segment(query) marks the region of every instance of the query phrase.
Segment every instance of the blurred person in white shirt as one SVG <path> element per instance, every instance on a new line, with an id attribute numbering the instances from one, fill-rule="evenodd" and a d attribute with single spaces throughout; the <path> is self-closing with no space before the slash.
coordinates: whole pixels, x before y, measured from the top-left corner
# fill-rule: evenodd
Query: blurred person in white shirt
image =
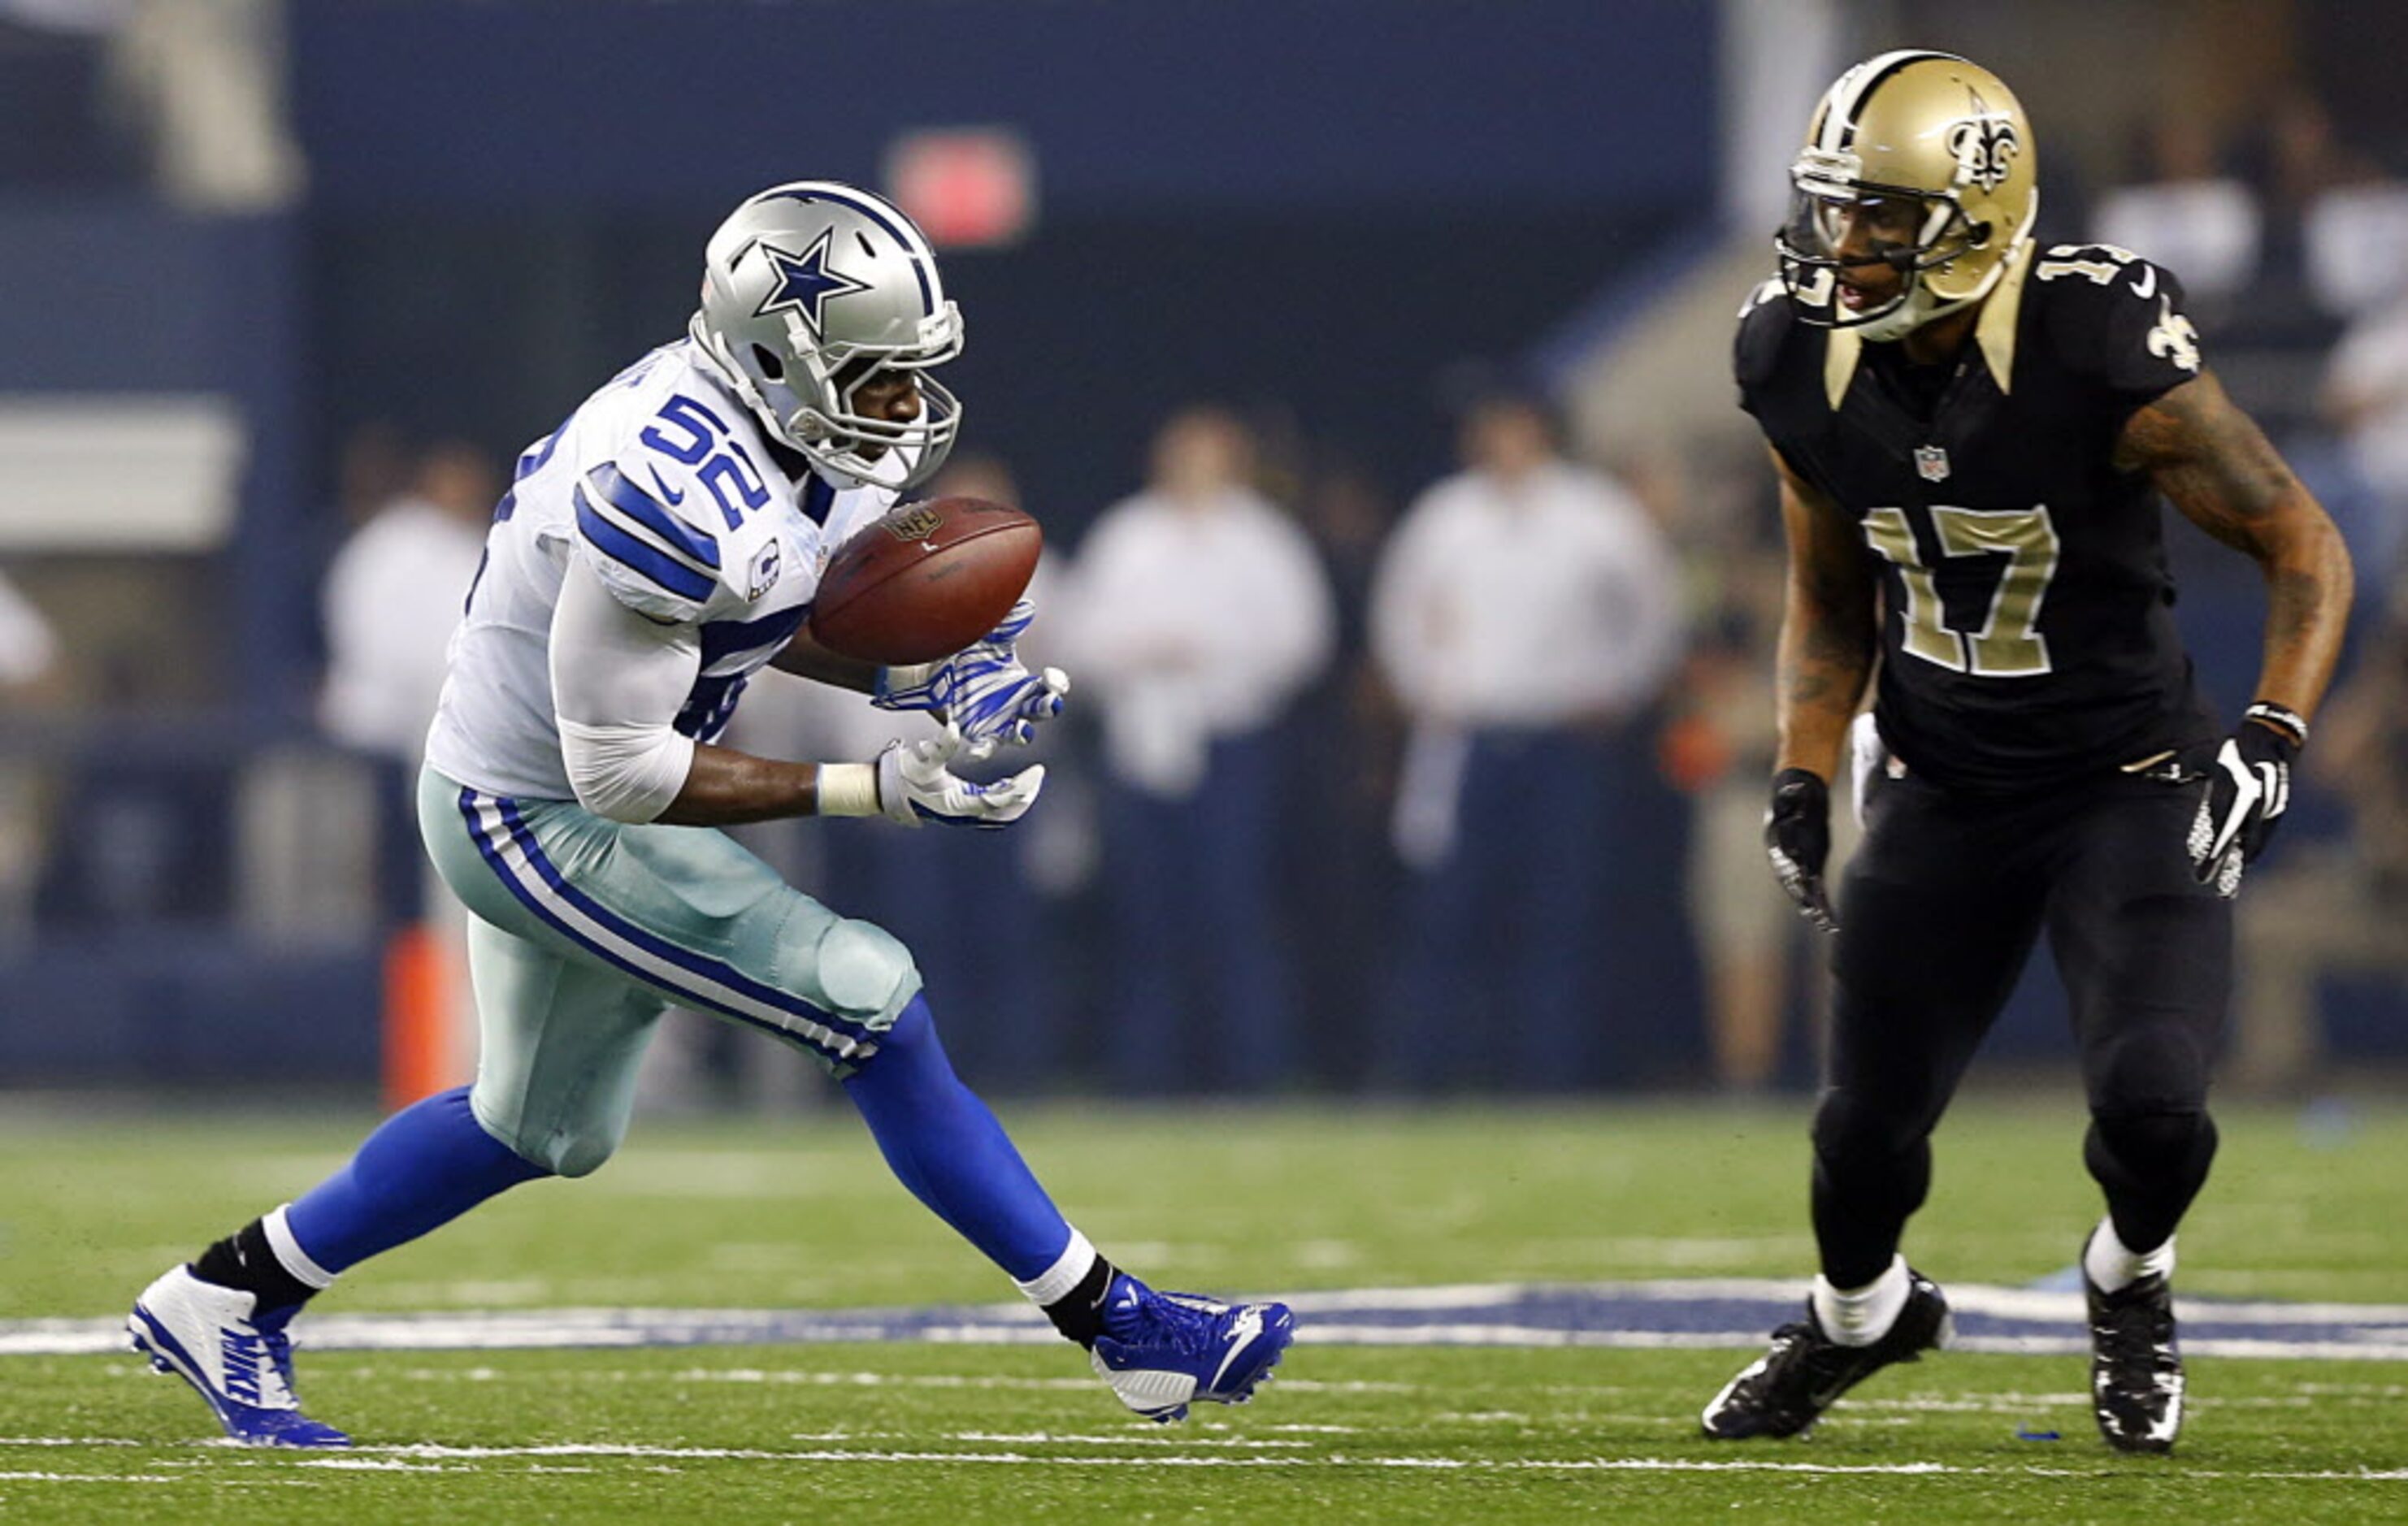
<path id="1" fill-rule="evenodd" d="M 2363 492 L 2337 484 L 2333 512 L 2356 562 L 2378 580 L 2401 565 L 2408 544 L 2408 290 L 2350 323 L 2328 362 L 2320 401 L 2325 417 L 2338 435 L 2348 464 Z"/>
<path id="2" fill-rule="evenodd" d="M 420 851 L 411 820 L 416 773 L 445 682 L 450 645 L 480 568 L 505 483 L 494 460 L 470 443 L 454 440 L 434 443 L 410 464 L 405 488 L 374 508 L 337 552 L 320 591 L 328 660 L 319 698 L 319 722 L 326 736 L 375 760 L 380 817 L 374 843 L 380 900 L 400 917 L 387 949 L 387 1053 L 424 1051 L 423 1066 L 389 1066 L 385 1084 L 396 1102 L 469 1077 L 475 1063 L 474 1002 L 468 987 L 466 912 Z M 372 425 L 354 437 L 344 464 L 348 494 L 377 476 L 393 441 Z M 432 1010 L 412 1006 L 400 995 L 406 989 L 432 992 Z M 404 966 L 423 972 L 414 981 L 395 978 Z"/>
<path id="3" fill-rule="evenodd" d="M 479 566 L 503 483 L 491 459 L 473 446 L 452 440 L 426 450 L 406 492 L 375 511 L 337 552 L 321 592 L 329 656 L 318 715 L 327 734 L 350 746 L 395 760 L 414 770 L 444 682 L 448 644 Z"/>
<path id="4" fill-rule="evenodd" d="M 42 804 L 45 792 L 44 771 L 30 758 L 0 757 L 0 944 L 21 942 L 31 935 L 35 893 L 47 847 Z M 36 708 L 56 702 L 64 692 L 59 639 L 42 612 L 5 577 L 0 577 L 0 714 Z"/>
<path id="5" fill-rule="evenodd" d="M 1297 1054 L 1296 973 L 1285 948 L 1273 863 L 1286 754 L 1277 726 L 1294 700 L 1330 663 L 1336 621 L 1326 573 L 1305 530 L 1253 485 L 1255 448 L 1247 427 L 1225 409 L 1197 406 L 1176 413 L 1156 434 L 1147 490 L 1107 508 L 1086 535 L 1073 571 L 1064 636 L 1082 693 L 1102 725 L 1106 777 L 1101 818 L 1107 911 L 1112 925 L 1104 1062 L 1116 1087 L 1152 1092 L 1204 1087 L 1259 1091 L 1289 1076 Z"/>
<path id="6" fill-rule="evenodd" d="M 2099 198 L 2091 228 L 2094 242 L 2143 251 L 2179 272 L 2195 310 L 2221 315 L 2257 276 L 2264 217 L 2257 194 L 2246 182 L 2222 170 L 2214 124 L 2200 114 L 2178 112 L 2156 118 L 2151 132 L 2149 178 L 2108 190 Z"/>
<path id="7" fill-rule="evenodd" d="M 1624 726 L 1657 697 L 1682 648 L 1678 568 L 1665 538 L 1637 500 L 1610 478 L 1564 460 L 1546 405 L 1526 393 L 1498 392 L 1469 409 L 1458 441 L 1466 469 L 1427 488 L 1402 518 L 1374 581 L 1370 620 L 1372 649 L 1411 722 L 1394 822 L 1395 848 L 1411 874 L 1398 991 L 1374 1057 L 1378 1080 L 1419 1091 L 1441 1086 L 1466 1068 L 1468 1048 L 1501 1055 L 1509 1083 L 1549 1090 L 1594 1083 L 1601 1010 L 1589 965 L 1612 851 L 1611 806 Z"/>
<path id="8" fill-rule="evenodd" d="M 45 697 L 58 683 L 60 646 L 54 632 L 38 608 L 4 577 L 0 577 L 0 697 L 11 709 L 20 704 Z"/>

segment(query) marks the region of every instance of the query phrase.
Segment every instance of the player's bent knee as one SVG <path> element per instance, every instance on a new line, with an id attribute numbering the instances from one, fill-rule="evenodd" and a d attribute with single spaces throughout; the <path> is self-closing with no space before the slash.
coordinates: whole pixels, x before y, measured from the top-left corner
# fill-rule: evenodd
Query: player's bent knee
<path id="1" fill-rule="evenodd" d="M 2202 1109 L 2186 1108 L 2167 1110 L 2103 1111 L 2094 1114 L 2091 1139 L 2094 1170 L 2104 1167 L 2104 1174 L 2140 1182 L 2202 1177 L 2214 1153 L 2217 1136 L 2214 1122 Z"/>
<path id="2" fill-rule="evenodd" d="M 2133 1029 L 2114 1038 L 2088 1061 L 2090 1103 L 2095 1117 L 2193 1114 L 2203 1112 L 2211 1066 L 2206 1046 L 2199 1036 L 2175 1025 L 2160 1023 Z"/>
<path id="3" fill-rule="evenodd" d="M 546 1144 L 546 1162 L 557 1176 L 572 1178 L 588 1176 L 600 1168 L 615 1152 L 624 1136 L 622 1130 L 577 1132 L 559 1134 Z"/>
<path id="4" fill-rule="evenodd" d="M 625 1120 L 538 1124 L 502 1109 L 492 1113 L 479 1105 L 475 1115 L 484 1131 L 524 1161 L 558 1177 L 576 1177 L 592 1174 L 609 1159 L 624 1138 Z"/>
<path id="5" fill-rule="evenodd" d="M 827 926 L 815 951 L 817 981 L 824 1003 L 834 1014 L 859 1021 L 892 1018 L 910 993 L 918 989 L 919 977 L 915 963 L 904 943 L 874 923 L 855 919 L 838 919 Z"/>

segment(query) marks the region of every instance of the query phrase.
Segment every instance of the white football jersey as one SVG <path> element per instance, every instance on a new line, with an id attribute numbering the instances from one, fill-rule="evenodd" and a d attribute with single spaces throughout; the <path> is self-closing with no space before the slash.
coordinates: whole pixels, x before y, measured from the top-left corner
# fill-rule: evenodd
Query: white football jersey
<path id="1" fill-rule="evenodd" d="M 652 620 L 698 626 L 701 673 L 674 725 L 681 734 L 708 742 L 723 730 L 745 685 L 799 630 L 833 549 L 894 505 L 894 492 L 877 488 L 834 489 L 807 469 L 795 480 L 784 475 L 753 415 L 702 363 L 690 340 L 655 349 L 590 396 L 557 430 L 523 452 L 487 537 L 484 560 L 449 647 L 449 672 L 425 750 L 428 764 L 459 782 L 498 796 L 573 799 L 557 732 L 548 657 L 553 611 L 570 556 L 579 547 L 612 594 Z"/>

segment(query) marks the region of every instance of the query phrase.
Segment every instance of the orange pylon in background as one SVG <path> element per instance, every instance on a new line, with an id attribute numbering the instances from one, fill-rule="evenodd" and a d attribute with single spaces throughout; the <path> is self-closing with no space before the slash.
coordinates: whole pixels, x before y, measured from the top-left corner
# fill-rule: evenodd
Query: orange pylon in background
<path id="1" fill-rule="evenodd" d="M 397 930 L 386 945 L 383 974 L 384 1004 L 382 1040 L 383 1103 L 388 1111 L 396 1110 L 452 1085 L 449 956 L 440 938 L 424 923 L 413 923 Z"/>

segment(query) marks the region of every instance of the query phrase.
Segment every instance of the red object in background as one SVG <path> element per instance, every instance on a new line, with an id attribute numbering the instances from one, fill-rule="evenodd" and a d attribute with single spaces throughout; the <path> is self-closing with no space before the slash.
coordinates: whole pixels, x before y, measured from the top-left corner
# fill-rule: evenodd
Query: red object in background
<path id="1" fill-rule="evenodd" d="M 1663 778 L 1683 792 L 1696 793 L 1721 779 L 1734 764 L 1733 749 L 1721 731 L 1702 716 L 1691 714 L 1678 717 L 1666 725 L 1658 739 L 1658 766 Z"/>
<path id="2" fill-rule="evenodd" d="M 1025 139 L 1011 129 L 991 128 L 921 129 L 897 137 L 887 153 L 885 177 L 891 196 L 938 247 L 993 247 L 1015 243 L 1032 228 L 1036 215 L 1035 158 Z"/>

